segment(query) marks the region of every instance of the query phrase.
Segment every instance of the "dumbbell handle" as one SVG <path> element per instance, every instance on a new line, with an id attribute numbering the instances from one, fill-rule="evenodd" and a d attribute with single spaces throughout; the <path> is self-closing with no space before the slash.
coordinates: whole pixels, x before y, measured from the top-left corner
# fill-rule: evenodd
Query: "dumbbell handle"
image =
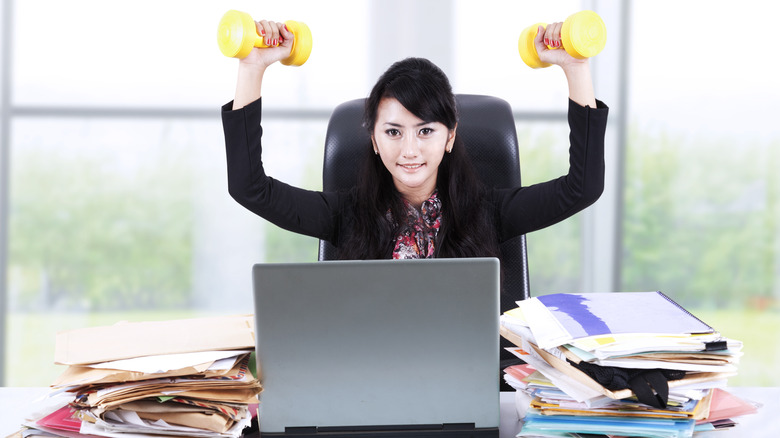
<path id="1" fill-rule="evenodd" d="M 546 48 L 550 50 L 554 50 L 563 49 L 565 50 L 564 44 L 562 38 L 561 41 L 561 45 L 559 46 L 554 46 L 547 44 L 545 44 Z M 539 26 L 543 26 L 541 27 L 546 30 L 548 24 L 544 23 L 537 23 L 539 24 L 535 25 L 537 31 Z"/>
<path id="2" fill-rule="evenodd" d="M 259 48 L 268 48 L 275 47 L 277 46 L 270 45 L 265 43 L 265 37 L 264 35 L 257 32 L 257 28 L 255 26 L 255 33 L 254 38 L 255 38 L 253 46 Z"/>

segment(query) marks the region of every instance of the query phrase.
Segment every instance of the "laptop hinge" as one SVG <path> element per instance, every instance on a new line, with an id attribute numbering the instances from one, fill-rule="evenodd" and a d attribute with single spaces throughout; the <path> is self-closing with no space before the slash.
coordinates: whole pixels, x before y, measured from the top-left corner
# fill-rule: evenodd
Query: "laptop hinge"
<path id="1" fill-rule="evenodd" d="M 475 423 L 446 423 L 442 425 L 442 429 L 445 430 L 471 430 L 475 429 Z"/>
<path id="2" fill-rule="evenodd" d="M 285 427 L 285 434 L 294 435 L 312 435 L 317 434 L 319 428 L 315 426 L 311 426 L 305 427 L 304 425 L 300 427 Z"/>
<path id="3" fill-rule="evenodd" d="M 396 425 L 372 425 L 350 426 L 329 426 L 317 427 L 316 430 L 321 433 L 348 432 L 369 432 L 392 431 L 432 430 L 438 430 L 442 429 L 442 425 L 430 424 L 418 424 L 408 425 L 398 424 Z"/>
<path id="4" fill-rule="evenodd" d="M 441 430 L 444 431 L 450 431 L 475 430 L 475 423 L 446 423 L 444 424 L 420 424 L 400 425 L 350 426 L 324 426 L 318 427 L 314 426 L 304 427 L 285 427 L 285 434 L 296 435 L 307 435 L 327 433 L 346 432 L 363 432 L 386 431 L 410 431 L 414 430 L 427 431 Z"/>

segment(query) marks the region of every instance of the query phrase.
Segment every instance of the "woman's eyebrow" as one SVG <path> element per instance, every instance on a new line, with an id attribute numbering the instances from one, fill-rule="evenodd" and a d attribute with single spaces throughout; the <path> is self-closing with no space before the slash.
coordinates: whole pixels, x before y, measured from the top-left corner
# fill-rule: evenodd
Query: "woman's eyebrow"
<path id="1" fill-rule="evenodd" d="M 402 127 L 405 126 L 401 124 L 396 122 L 384 122 L 383 125 L 388 125 L 394 127 Z M 413 126 L 418 127 L 420 127 L 434 122 L 423 121 Z"/>

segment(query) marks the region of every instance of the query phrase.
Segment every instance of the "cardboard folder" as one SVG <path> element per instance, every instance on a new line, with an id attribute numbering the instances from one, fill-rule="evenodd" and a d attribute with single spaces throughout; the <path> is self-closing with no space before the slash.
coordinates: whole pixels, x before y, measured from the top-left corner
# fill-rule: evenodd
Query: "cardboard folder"
<path id="1" fill-rule="evenodd" d="M 126 322 L 108 326 L 77 329 L 58 333 L 56 337 L 55 354 L 55 363 L 65 365 L 81 365 L 146 356 L 216 350 L 232 350 L 251 349 L 255 348 L 254 331 L 254 318 L 250 315 L 241 315 L 145 322 Z"/>

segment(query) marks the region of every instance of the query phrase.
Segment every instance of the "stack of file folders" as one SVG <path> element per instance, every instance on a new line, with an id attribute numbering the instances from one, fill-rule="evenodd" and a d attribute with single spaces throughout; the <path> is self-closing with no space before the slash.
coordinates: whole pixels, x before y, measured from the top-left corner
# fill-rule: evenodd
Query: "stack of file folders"
<path id="1" fill-rule="evenodd" d="M 728 339 L 660 292 L 625 292 L 621 293 L 560 294 L 545 295 L 518 302 L 518 307 L 501 315 L 501 334 L 517 347 L 510 350 L 527 364 L 506 369 L 504 379 L 518 390 L 518 409 L 525 416 L 520 436 L 571 436 L 577 433 L 591 433 L 618 436 L 668 437 L 690 437 L 695 430 L 709 430 L 734 424 L 713 414 L 713 406 L 731 395 L 724 391 L 728 378 L 736 375 L 742 344 L 736 340 Z M 742 413 L 754 411 L 753 406 L 748 406 Z"/>
<path id="2" fill-rule="evenodd" d="M 25 436 L 98 436 L 121 437 L 149 436 L 238 437 L 251 422 L 253 405 L 257 406 L 261 385 L 251 372 L 254 348 L 253 321 L 252 316 L 232 316 L 156 322 L 128 323 L 69 331 L 57 334 L 55 362 L 68 366 L 52 385 L 52 395 L 68 401 L 25 423 Z"/>

